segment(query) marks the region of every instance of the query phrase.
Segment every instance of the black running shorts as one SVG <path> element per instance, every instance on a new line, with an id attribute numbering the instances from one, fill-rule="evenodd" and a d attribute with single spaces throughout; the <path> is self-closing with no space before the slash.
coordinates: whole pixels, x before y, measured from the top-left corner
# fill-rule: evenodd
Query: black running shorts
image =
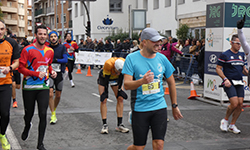
<path id="1" fill-rule="evenodd" d="M 100 85 L 105 86 L 105 78 L 103 76 L 103 71 L 102 69 L 99 73 L 99 78 L 98 76 L 97 83 Z M 109 85 L 112 86 L 118 86 L 118 78 L 116 79 L 109 79 Z"/>
<path id="2" fill-rule="evenodd" d="M 56 91 L 62 91 L 63 87 L 63 74 L 61 72 L 57 72 L 57 77 L 55 78 L 51 78 L 50 76 L 49 80 L 49 84 L 50 88 L 53 88 L 55 86 Z"/>
<path id="3" fill-rule="evenodd" d="M 20 84 L 21 82 L 21 76 L 19 72 L 17 71 L 19 70 L 15 70 L 13 71 L 12 82 L 16 82 L 16 84 Z"/>
<path id="4" fill-rule="evenodd" d="M 139 112 L 133 111 L 132 114 L 132 125 L 134 145 L 137 146 L 142 146 L 146 145 L 148 134 L 149 129 L 151 128 L 152 136 L 153 140 L 159 139 L 164 141 L 165 133 L 166 135 L 167 125 L 167 110 L 166 108 L 158 110 L 145 112 Z"/>

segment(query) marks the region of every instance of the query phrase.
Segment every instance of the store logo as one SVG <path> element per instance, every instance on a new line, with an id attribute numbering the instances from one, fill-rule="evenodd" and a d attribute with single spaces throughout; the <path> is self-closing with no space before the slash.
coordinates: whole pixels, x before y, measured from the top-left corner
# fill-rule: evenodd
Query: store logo
<path id="1" fill-rule="evenodd" d="M 212 91 L 217 90 L 216 81 L 215 79 L 211 80 L 212 79 L 208 79 L 207 88 L 209 88 L 210 87 Z"/>
<path id="2" fill-rule="evenodd" d="M 211 54 L 213 55 L 210 55 L 209 59 L 211 63 L 216 63 L 217 61 L 217 56 L 215 54 Z"/>
<path id="3" fill-rule="evenodd" d="M 108 18 L 108 14 L 107 17 L 107 18 L 102 21 L 104 25 L 112 25 L 113 24 L 113 20 Z"/>
<path id="4" fill-rule="evenodd" d="M 211 29 L 210 30 L 207 36 L 207 39 L 206 39 L 208 43 L 209 47 L 213 47 L 213 42 L 214 34 Z"/>
<path id="5" fill-rule="evenodd" d="M 218 16 L 218 19 L 221 15 L 220 12 L 221 6 L 216 6 L 218 7 L 214 6 L 210 6 L 210 11 L 209 18 L 217 18 Z"/>
<path id="6" fill-rule="evenodd" d="M 238 13 L 238 17 L 242 17 L 246 14 L 249 18 L 250 16 L 250 6 L 246 8 L 244 5 L 240 5 L 238 6 L 234 4 L 232 6 L 233 11 L 232 16 L 233 17 L 235 17 Z"/>

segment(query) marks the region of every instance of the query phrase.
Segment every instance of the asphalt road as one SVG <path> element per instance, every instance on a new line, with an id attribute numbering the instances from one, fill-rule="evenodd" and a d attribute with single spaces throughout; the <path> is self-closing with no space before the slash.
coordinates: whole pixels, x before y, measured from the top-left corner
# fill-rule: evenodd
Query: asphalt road
<path id="1" fill-rule="evenodd" d="M 58 122 L 54 125 L 47 124 L 47 128 L 44 141 L 45 147 L 49 150 L 125 150 L 132 142 L 132 134 L 131 127 L 128 122 L 128 114 L 130 110 L 130 100 L 124 101 L 124 112 L 123 123 L 130 129 L 130 133 L 121 133 L 114 131 L 117 123 L 116 114 L 116 100 L 111 89 L 109 90 L 108 113 L 109 134 L 105 135 L 100 134 L 102 123 L 100 113 L 100 104 L 98 94 L 97 81 L 98 69 L 91 70 L 92 77 L 86 77 L 87 69 L 81 71 L 84 74 L 73 74 L 75 84 L 75 88 L 71 88 L 69 80 L 65 80 L 61 100 L 57 109 L 57 114 Z M 188 100 L 187 98 L 190 94 L 190 85 L 181 83 L 180 81 L 176 81 L 177 95 L 179 107 L 184 117 L 183 119 L 176 121 L 172 118 L 171 108 L 168 108 L 168 115 L 170 120 L 165 138 L 165 142 L 164 149 L 169 150 L 250 150 L 250 109 L 246 107 L 235 125 L 243 132 L 237 135 L 232 133 L 224 133 L 219 130 L 220 121 L 224 116 L 227 108 L 219 105 L 219 102 L 210 103 L 204 102 L 204 98 L 199 98 L 195 100 Z M 17 94 L 18 108 L 11 108 L 10 125 L 8 129 L 7 136 L 12 146 L 12 149 L 32 150 L 36 149 L 38 132 L 38 120 L 37 109 L 32 121 L 33 125 L 30 134 L 28 141 L 22 141 L 20 137 L 24 126 L 23 116 L 24 114 L 22 99 L 21 90 L 17 90 Z M 151 136 L 149 133 L 146 150 L 152 150 Z M 202 94 L 203 90 L 203 86 L 195 86 L 197 93 Z M 48 124 L 50 119 L 50 111 L 48 108 L 48 114 L 47 118 Z M 169 96 L 165 95 L 167 103 L 170 104 Z"/>

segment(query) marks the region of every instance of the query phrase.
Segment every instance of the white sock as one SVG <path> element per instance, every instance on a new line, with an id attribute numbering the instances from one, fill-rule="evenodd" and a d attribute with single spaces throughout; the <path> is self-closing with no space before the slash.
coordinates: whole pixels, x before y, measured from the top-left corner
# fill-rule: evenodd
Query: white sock
<path id="1" fill-rule="evenodd" d="M 229 127 L 230 128 L 234 127 L 236 125 L 234 124 L 230 124 Z"/>

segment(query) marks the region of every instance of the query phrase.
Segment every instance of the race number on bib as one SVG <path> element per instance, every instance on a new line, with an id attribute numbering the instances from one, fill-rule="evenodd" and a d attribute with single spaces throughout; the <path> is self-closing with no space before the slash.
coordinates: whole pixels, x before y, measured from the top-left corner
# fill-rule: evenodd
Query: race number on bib
<path id="1" fill-rule="evenodd" d="M 2 71 L 4 70 L 0 69 L 0 78 L 5 78 L 6 76 L 6 74 L 3 74 Z"/>
<path id="2" fill-rule="evenodd" d="M 243 81 L 241 80 L 232 80 L 233 84 L 236 85 L 244 85 Z"/>
<path id="3" fill-rule="evenodd" d="M 73 53 L 74 51 L 69 48 L 68 49 L 68 53 Z"/>
<path id="4" fill-rule="evenodd" d="M 49 66 L 42 65 L 38 67 L 36 71 L 39 72 L 45 72 L 46 74 L 48 67 Z"/>
<path id="5" fill-rule="evenodd" d="M 59 72 L 61 71 L 61 64 L 56 63 L 52 63 L 51 65 L 54 71 Z"/>
<path id="6" fill-rule="evenodd" d="M 150 94 L 154 94 L 160 92 L 160 81 L 155 79 L 153 82 L 147 84 L 143 84 L 142 87 L 142 94 L 145 95 Z"/>
<path id="7" fill-rule="evenodd" d="M 112 86 L 114 86 L 118 84 L 117 81 L 109 81 L 109 84 Z"/>

